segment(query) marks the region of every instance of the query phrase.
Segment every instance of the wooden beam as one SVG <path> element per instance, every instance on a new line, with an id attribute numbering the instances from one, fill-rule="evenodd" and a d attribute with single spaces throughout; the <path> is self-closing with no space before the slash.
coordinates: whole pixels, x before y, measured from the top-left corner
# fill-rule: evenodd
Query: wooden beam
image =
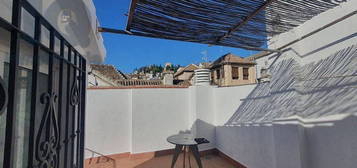
<path id="1" fill-rule="evenodd" d="M 132 35 L 132 33 L 128 31 L 124 30 L 112 29 L 110 28 L 98 27 L 98 32 L 107 33 L 123 34 L 126 35 Z"/>
<path id="2" fill-rule="evenodd" d="M 225 38 L 230 37 L 232 33 L 236 31 L 248 23 L 248 22 L 262 11 L 265 9 L 275 1 L 278 1 L 276 0 L 267 0 L 264 4 L 257 9 L 248 16 L 241 22 L 237 24 L 237 25 L 232 28 L 226 33 L 217 40 L 217 43 L 224 39 Z"/>
<path id="3" fill-rule="evenodd" d="M 131 26 L 133 17 L 137 4 L 138 0 L 131 0 L 130 8 L 129 11 L 127 23 L 126 30 L 129 31 L 130 31 Z"/>

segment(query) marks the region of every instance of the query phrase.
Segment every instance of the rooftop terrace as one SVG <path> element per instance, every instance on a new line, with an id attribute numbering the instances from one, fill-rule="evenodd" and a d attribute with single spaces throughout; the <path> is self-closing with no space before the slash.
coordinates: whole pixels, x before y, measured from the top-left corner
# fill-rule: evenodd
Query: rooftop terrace
<path id="1" fill-rule="evenodd" d="M 172 159 L 172 155 L 156 156 L 150 152 L 146 154 L 142 154 L 134 156 L 124 155 L 110 156 L 111 160 L 103 157 L 99 158 L 87 159 L 85 162 L 85 168 L 124 168 L 122 167 L 129 168 L 165 168 L 170 167 Z M 219 156 L 218 154 L 210 154 L 201 156 L 203 167 L 208 168 L 231 168 L 238 167 L 234 163 L 227 159 L 223 156 Z M 180 155 L 174 168 L 183 168 L 183 155 Z M 197 164 L 193 161 L 193 157 L 191 154 L 191 168 L 198 168 Z M 186 157 L 186 162 L 185 167 L 190 167 L 187 156 Z"/>
<path id="2" fill-rule="evenodd" d="M 167 137 L 176 134 L 189 133 L 208 139 L 211 143 L 198 146 L 201 152 L 216 150 L 228 157 L 220 157 L 213 155 L 203 156 L 205 167 L 217 167 L 231 166 L 229 160 L 233 160 L 237 163 L 248 168 L 328 168 L 342 167 L 346 168 L 355 167 L 357 154 L 356 133 L 357 115 L 356 95 L 357 73 L 356 69 L 357 61 L 357 34 L 356 30 L 357 8 L 357 1 L 350 0 L 333 9 L 338 1 L 315 1 L 325 3 L 334 3 L 323 7 L 321 13 L 309 18 L 300 25 L 271 38 L 268 43 L 268 48 L 284 48 L 278 53 L 267 53 L 263 56 L 256 56 L 254 60 L 258 79 L 261 69 L 268 70 L 270 80 L 262 83 L 232 87 L 198 86 L 177 88 L 173 87 L 109 88 L 92 88 L 88 90 L 86 146 L 108 156 L 114 156 L 119 154 L 138 155 L 165 150 L 171 150 L 175 147 L 166 141 Z M 116 159 L 118 164 L 129 165 L 136 167 L 168 167 L 171 156 L 160 156 L 162 157 L 140 159 L 130 158 Z M 139 15 L 143 8 L 153 6 L 160 1 L 149 0 L 139 2 L 134 15 L 133 30 L 140 30 L 140 22 L 147 19 Z M 86 153 L 86 159 L 92 158 L 90 153 Z M 296 1 L 281 1 L 280 5 L 284 3 Z M 147 33 L 156 33 L 150 29 Z"/>

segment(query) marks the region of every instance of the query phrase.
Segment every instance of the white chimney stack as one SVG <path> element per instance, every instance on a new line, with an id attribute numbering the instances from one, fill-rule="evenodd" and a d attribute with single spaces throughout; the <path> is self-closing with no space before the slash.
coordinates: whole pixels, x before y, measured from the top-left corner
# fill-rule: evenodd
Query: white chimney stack
<path id="1" fill-rule="evenodd" d="M 195 79 L 195 85 L 200 86 L 206 86 L 210 85 L 210 70 L 208 69 L 198 69 L 194 71 Z"/>

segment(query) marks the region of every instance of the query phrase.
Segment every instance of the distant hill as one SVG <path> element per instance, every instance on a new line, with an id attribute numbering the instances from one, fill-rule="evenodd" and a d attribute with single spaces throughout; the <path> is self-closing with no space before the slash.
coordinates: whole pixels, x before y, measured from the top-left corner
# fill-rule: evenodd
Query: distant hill
<path id="1" fill-rule="evenodd" d="M 134 73 L 153 73 L 155 75 L 158 73 L 162 73 L 164 70 L 164 66 L 160 65 L 158 65 L 152 64 L 154 65 L 143 66 L 139 68 L 136 68 L 134 71 Z M 179 65 L 172 65 L 168 67 L 168 71 L 169 70 L 176 72 L 177 72 L 178 68 L 182 67 Z"/>

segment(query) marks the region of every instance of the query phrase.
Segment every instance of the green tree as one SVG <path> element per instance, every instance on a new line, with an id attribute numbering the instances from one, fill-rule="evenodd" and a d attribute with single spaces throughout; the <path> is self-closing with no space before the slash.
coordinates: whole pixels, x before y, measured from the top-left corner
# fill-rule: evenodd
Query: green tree
<path id="1" fill-rule="evenodd" d="M 158 73 L 162 73 L 164 71 L 164 67 L 161 65 L 151 64 L 153 65 L 144 66 L 137 68 L 133 69 L 138 73 L 151 73 L 151 71 L 154 75 L 155 77 Z M 178 68 L 182 67 L 179 65 L 171 65 L 169 68 L 169 70 L 171 70 L 175 72 L 177 72 Z"/>

